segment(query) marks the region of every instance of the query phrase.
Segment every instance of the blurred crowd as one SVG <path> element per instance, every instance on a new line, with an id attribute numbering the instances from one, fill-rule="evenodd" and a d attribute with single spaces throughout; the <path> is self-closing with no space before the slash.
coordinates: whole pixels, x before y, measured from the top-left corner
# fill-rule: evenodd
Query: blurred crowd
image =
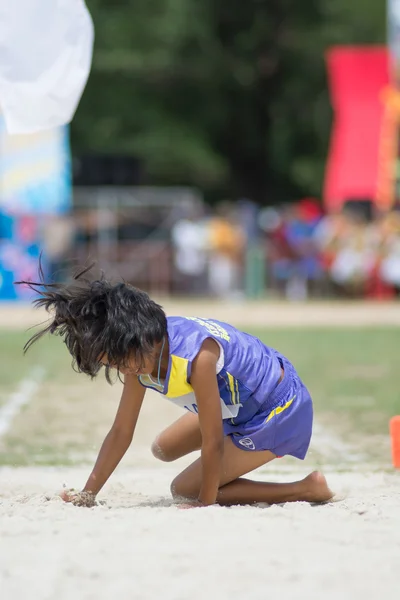
<path id="1" fill-rule="evenodd" d="M 390 212 L 373 218 L 351 201 L 336 214 L 325 214 L 315 199 L 304 199 L 299 202 L 283 206 L 260 208 L 251 201 L 221 202 L 211 211 L 201 204 L 184 207 L 163 220 L 152 212 L 140 212 L 140 219 L 122 214 L 119 218 L 110 209 L 103 214 L 87 212 L 50 220 L 45 239 L 45 251 L 52 274 L 65 273 L 72 261 L 82 262 L 88 254 L 102 264 L 108 261 L 112 253 L 119 266 L 125 260 L 124 270 L 118 266 L 117 271 L 134 284 L 143 286 L 143 273 L 151 271 L 166 281 L 163 290 L 175 294 L 218 297 L 236 299 L 248 294 L 248 284 L 253 276 L 256 289 L 293 300 L 303 300 L 309 297 L 330 297 L 334 296 L 388 299 L 400 295 L 400 206 Z M 93 254 L 93 248 L 99 248 L 100 255 Z M 101 257 L 101 248 L 108 251 Z M 251 263 L 258 259 L 257 268 Z"/>
<path id="2" fill-rule="evenodd" d="M 387 299 L 399 294 L 400 286 L 400 211 L 398 206 L 388 213 L 371 217 L 355 203 L 350 202 L 339 212 L 332 214 L 323 214 L 317 203 L 311 199 L 306 199 L 296 204 L 280 209 L 267 209 L 261 213 L 261 224 L 266 236 L 267 248 L 272 279 L 288 298 L 301 299 L 311 295 L 339 295 L 349 297 L 365 297 L 381 299 Z"/>
<path id="3" fill-rule="evenodd" d="M 373 217 L 354 202 L 348 202 L 341 211 L 334 214 L 324 214 L 318 202 L 313 199 L 304 199 L 299 202 L 279 207 L 270 207 L 259 210 L 250 200 L 232 204 L 222 203 L 214 215 L 192 215 L 177 222 L 173 230 L 176 269 L 186 282 L 187 292 L 200 293 L 202 289 L 216 296 L 240 296 L 244 290 L 245 270 L 250 267 L 246 256 L 255 246 L 261 247 L 264 257 L 265 281 L 269 291 L 293 300 L 303 300 L 309 297 L 334 296 L 383 299 L 392 298 L 400 294 L 400 205 L 388 213 Z"/>
<path id="4" fill-rule="evenodd" d="M 173 225 L 171 232 L 171 238 L 173 249 L 175 272 L 175 290 L 179 293 L 202 295 L 210 295 L 218 297 L 235 297 L 243 294 L 243 261 L 246 245 L 246 228 L 244 222 L 239 220 L 238 210 L 228 202 L 223 202 L 217 206 L 214 214 L 206 214 L 203 207 L 191 208 Z"/>

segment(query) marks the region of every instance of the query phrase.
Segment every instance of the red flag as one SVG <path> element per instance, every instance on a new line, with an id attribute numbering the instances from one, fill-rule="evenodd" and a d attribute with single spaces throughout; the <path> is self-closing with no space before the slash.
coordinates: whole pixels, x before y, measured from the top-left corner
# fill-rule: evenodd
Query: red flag
<path id="1" fill-rule="evenodd" d="M 382 126 L 385 107 L 382 93 L 389 84 L 388 56 L 386 47 L 335 47 L 327 53 L 327 63 L 332 105 L 334 112 L 334 120 L 324 186 L 324 201 L 328 210 L 339 208 L 347 199 L 376 199 L 379 172 L 380 167 L 379 160 Z"/>

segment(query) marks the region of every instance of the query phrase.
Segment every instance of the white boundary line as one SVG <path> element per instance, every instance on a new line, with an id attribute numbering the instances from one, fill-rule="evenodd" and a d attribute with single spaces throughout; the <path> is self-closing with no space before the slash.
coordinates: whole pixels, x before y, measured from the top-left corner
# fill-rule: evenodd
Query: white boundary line
<path id="1" fill-rule="evenodd" d="M 0 407 L 0 438 L 7 434 L 11 426 L 14 419 L 25 405 L 29 403 L 38 389 L 45 373 L 45 369 L 41 367 L 36 367 L 30 372 L 28 377 L 22 381 L 16 391 L 11 394 L 5 404 Z"/>

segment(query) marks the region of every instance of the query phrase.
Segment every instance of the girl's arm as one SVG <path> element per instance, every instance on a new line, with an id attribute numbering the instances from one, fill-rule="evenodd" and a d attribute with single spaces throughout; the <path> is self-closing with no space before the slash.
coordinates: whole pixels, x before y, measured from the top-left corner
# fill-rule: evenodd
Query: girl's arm
<path id="1" fill-rule="evenodd" d="M 198 501 L 204 505 L 210 505 L 215 503 L 220 482 L 224 445 L 224 438 L 220 397 L 216 374 L 216 366 L 220 351 L 218 346 L 214 340 L 207 338 L 204 343 L 192 366 L 190 381 L 195 393 L 197 402 L 200 428 L 202 436 L 201 458 L 202 464 L 202 481 Z"/>
<path id="2" fill-rule="evenodd" d="M 121 460 L 131 443 L 140 411 L 145 394 L 145 388 L 140 384 L 136 375 L 125 375 L 124 380 L 124 386 L 118 410 L 113 424 L 103 443 L 93 470 L 82 491 L 95 495 L 100 491 L 115 469 Z M 69 499 L 65 494 L 63 496 L 65 500 Z M 70 500 L 74 501 L 73 495 Z"/>

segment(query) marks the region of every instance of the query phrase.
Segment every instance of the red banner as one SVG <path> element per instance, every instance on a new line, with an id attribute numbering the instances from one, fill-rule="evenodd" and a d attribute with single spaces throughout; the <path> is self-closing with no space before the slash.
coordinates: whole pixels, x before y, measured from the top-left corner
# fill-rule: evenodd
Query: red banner
<path id="1" fill-rule="evenodd" d="M 376 200 L 378 183 L 382 178 L 382 159 L 387 167 L 388 158 L 384 154 L 385 142 L 388 152 L 393 150 L 392 140 L 386 140 L 381 136 L 397 135 L 397 131 L 389 128 L 388 119 L 384 120 L 385 110 L 384 92 L 389 86 L 388 56 L 386 47 L 337 47 L 330 50 L 327 55 L 328 75 L 332 106 L 334 111 L 334 120 L 324 186 L 324 201 L 328 210 L 336 210 L 348 199 L 367 199 Z"/>

